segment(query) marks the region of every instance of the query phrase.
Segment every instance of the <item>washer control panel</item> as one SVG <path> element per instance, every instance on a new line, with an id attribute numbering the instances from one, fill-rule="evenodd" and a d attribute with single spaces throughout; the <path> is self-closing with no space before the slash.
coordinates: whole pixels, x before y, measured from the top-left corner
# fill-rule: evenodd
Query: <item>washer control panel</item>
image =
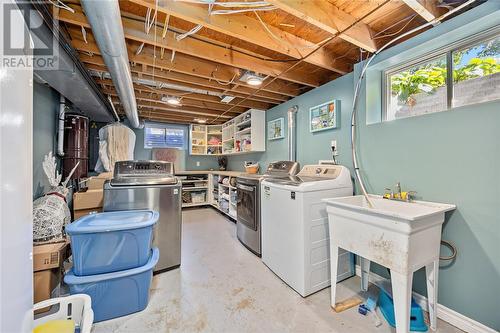
<path id="1" fill-rule="evenodd" d="M 114 176 L 115 178 L 135 176 L 160 176 L 171 175 L 174 173 L 173 164 L 174 163 L 162 161 L 119 161 L 115 163 Z"/>
<path id="2" fill-rule="evenodd" d="M 341 171 L 342 166 L 332 165 L 305 165 L 302 169 L 296 176 L 303 177 L 311 177 L 326 178 L 333 179 L 337 178 Z"/>

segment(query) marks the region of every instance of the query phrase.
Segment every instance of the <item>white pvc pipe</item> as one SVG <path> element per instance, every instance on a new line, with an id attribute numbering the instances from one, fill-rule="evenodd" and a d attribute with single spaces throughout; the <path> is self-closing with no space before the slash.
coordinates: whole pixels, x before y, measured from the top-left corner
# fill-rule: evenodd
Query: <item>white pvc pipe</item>
<path id="1" fill-rule="evenodd" d="M 57 153 L 60 157 L 64 156 L 64 131 L 65 109 L 65 99 L 63 95 L 60 95 L 60 100 L 58 118 L 58 138 L 57 142 L 58 144 L 57 149 Z"/>

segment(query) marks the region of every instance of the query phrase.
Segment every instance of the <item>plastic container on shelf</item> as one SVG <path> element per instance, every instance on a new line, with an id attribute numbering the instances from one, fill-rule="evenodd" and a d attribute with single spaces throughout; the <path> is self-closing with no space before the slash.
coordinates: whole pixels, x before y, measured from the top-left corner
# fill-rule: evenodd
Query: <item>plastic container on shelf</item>
<path id="1" fill-rule="evenodd" d="M 112 273 L 84 276 L 76 276 L 72 270 L 64 276 L 64 282 L 68 285 L 71 294 L 85 294 L 90 295 L 95 322 L 98 322 L 123 316 L 144 310 L 147 306 L 149 301 L 149 291 L 152 279 L 153 269 L 159 259 L 159 252 L 158 248 L 154 248 L 150 253 L 149 259 L 145 265 L 127 270 Z"/>
<path id="2" fill-rule="evenodd" d="M 49 299 L 35 304 L 33 308 L 34 311 L 49 308 L 49 310 L 35 315 L 33 326 L 35 328 L 33 332 L 37 332 L 37 327 L 45 324 L 46 325 L 50 322 L 71 320 L 74 324 L 75 332 L 84 333 L 90 333 L 94 319 L 94 314 L 91 305 L 91 298 L 85 294 L 77 294 L 69 296 Z"/>
<path id="3" fill-rule="evenodd" d="M 191 192 L 191 197 L 192 203 L 202 203 L 206 201 L 206 193 L 205 191 L 193 192 L 195 191 Z"/>
<path id="4" fill-rule="evenodd" d="M 159 213 L 151 210 L 133 210 L 129 211 L 122 211 L 98 213 L 85 216 L 66 226 L 66 233 L 70 236 L 73 255 L 73 273 L 79 276 L 100 274 L 120 271 L 145 265 L 148 261 L 150 254 L 154 224 L 158 221 Z"/>

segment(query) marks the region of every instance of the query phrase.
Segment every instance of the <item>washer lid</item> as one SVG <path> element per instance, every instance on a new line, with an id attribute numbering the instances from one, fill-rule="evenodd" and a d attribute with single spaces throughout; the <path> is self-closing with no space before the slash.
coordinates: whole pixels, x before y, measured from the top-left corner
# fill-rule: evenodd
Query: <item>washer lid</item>
<path id="1" fill-rule="evenodd" d="M 109 232 L 134 229 L 142 228 L 154 225 L 158 221 L 159 213 L 151 210 L 130 210 L 126 211 L 119 211 L 99 213 L 87 215 L 66 226 L 65 230 L 68 235 Z"/>

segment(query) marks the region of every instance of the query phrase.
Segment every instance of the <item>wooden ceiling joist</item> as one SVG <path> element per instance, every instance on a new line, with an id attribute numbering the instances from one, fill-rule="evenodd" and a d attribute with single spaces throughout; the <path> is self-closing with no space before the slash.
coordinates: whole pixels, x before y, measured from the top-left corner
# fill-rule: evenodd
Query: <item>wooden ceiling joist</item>
<path id="1" fill-rule="evenodd" d="M 150 67 L 149 63 L 137 63 L 131 65 L 131 71 L 134 73 L 140 73 L 157 76 L 174 82 L 195 84 L 201 87 L 211 88 L 219 90 L 229 90 L 249 95 L 256 90 L 249 88 L 245 85 L 239 84 L 230 84 L 222 82 L 222 80 L 217 80 L 223 83 L 219 83 L 213 79 L 208 79 L 179 72 L 172 70 L 165 70 L 156 66 L 154 72 L 152 64 Z M 283 96 L 294 97 L 300 94 L 302 90 L 298 85 L 279 80 L 275 80 L 268 86 L 263 91 L 279 94 Z M 105 66 L 103 59 L 98 55 L 90 56 L 86 54 L 82 54 L 80 58 L 83 62 L 94 65 Z M 256 96 L 261 96 L 260 91 Z M 287 100 L 284 98 L 280 98 L 280 100 Z"/>
<path id="2" fill-rule="evenodd" d="M 439 12 L 437 7 L 435 1 L 431 0 L 403 0 L 405 3 L 419 15 L 427 21 L 430 22 L 434 20 L 435 18 L 439 17 Z"/>
<path id="3" fill-rule="evenodd" d="M 362 22 L 357 22 L 356 18 L 339 9 L 328 1 L 324 0 L 266 0 L 276 6 L 280 9 L 305 21 L 333 35 L 344 30 L 352 25 L 350 29 L 339 35 L 339 37 L 370 52 L 374 52 L 378 49 L 375 42 L 372 38 L 373 33 L 368 25 Z"/>
<path id="4" fill-rule="evenodd" d="M 133 48 L 129 47 L 129 60 L 136 64 L 151 66 L 160 69 L 155 71 L 155 77 L 165 77 L 160 70 L 170 72 L 172 63 L 167 60 L 156 59 L 156 60 L 144 53 L 137 55 L 134 53 Z M 95 64 L 104 64 L 103 60 L 94 57 L 101 54 L 96 44 L 88 43 L 76 39 L 71 42 L 74 48 L 85 53 L 79 58 L 84 62 Z M 260 91 L 251 98 L 251 99 L 267 103 L 278 104 L 284 101 L 288 100 L 288 96 L 266 91 Z M 219 84 L 216 92 L 227 91 L 227 94 L 241 97 L 245 97 L 254 91 L 250 90 L 245 87 L 239 86 L 231 88 L 231 86 Z M 183 65 L 179 66 L 175 66 L 177 71 L 181 67 L 188 67 L 193 68 L 191 73 L 204 74 L 203 78 L 210 81 L 210 78 L 214 72 L 209 72 L 207 68 L 203 67 L 189 67 L 197 65 L 192 62 L 176 59 Z M 223 76 L 227 77 L 227 73 L 224 68 L 219 67 L 217 70 L 217 81 L 219 76 Z M 183 85 L 190 87 L 192 84 L 184 81 Z M 216 83 L 215 78 L 211 81 Z"/>
<path id="5" fill-rule="evenodd" d="M 227 49 L 192 38 L 186 38 L 179 41 L 176 39 L 173 32 L 167 31 L 164 40 L 162 37 L 162 29 L 153 26 L 149 34 L 144 33 L 144 24 L 127 18 L 122 17 L 122 22 L 126 39 L 155 46 L 159 48 L 163 47 L 170 50 L 218 63 L 242 69 L 247 69 L 265 75 L 274 77 L 285 71 L 290 66 L 286 63 L 279 63 L 267 61 Z M 297 83 L 315 87 L 319 86 L 320 82 L 316 78 L 309 75 L 305 72 L 297 71 L 291 71 L 281 76 L 282 79 Z M 91 28 L 84 14 L 80 12 L 72 13 L 68 11 L 63 11 L 60 15 L 59 19 L 64 22 L 86 27 Z M 161 52 L 158 48 L 157 53 Z"/>
<path id="6" fill-rule="evenodd" d="M 177 81 L 177 77 L 175 72 L 171 72 L 156 70 L 154 73 L 155 78 L 167 80 L 167 82 L 177 83 L 181 85 L 187 84 L 191 87 L 195 87 L 199 89 L 210 88 L 207 90 L 218 92 L 222 92 L 225 86 L 221 85 L 215 87 L 208 84 L 203 85 L 203 80 L 200 85 L 194 84 L 190 84 L 189 81 Z M 101 72 L 108 72 L 100 56 L 95 55 L 91 56 L 82 53 L 80 56 L 81 61 L 87 65 L 87 68 Z M 246 108 L 267 109 L 274 104 L 279 104 L 275 101 L 269 101 L 263 102 L 259 100 L 258 97 L 252 97 L 257 99 L 249 99 L 243 102 L 241 106 Z M 213 96 L 209 96 L 201 94 L 189 94 L 194 98 L 196 97 L 200 100 L 206 100 L 210 98 L 210 101 L 220 103 L 220 98 Z M 248 96 L 239 92 L 239 89 L 232 91 L 228 91 L 227 94 L 238 97 L 228 104 L 237 104 L 233 102 Z M 141 71 L 135 66 L 131 66 L 132 73 L 139 74 Z M 141 73 L 146 73 L 152 77 L 153 75 L 152 71 L 143 71 Z M 191 80 L 194 82 L 198 83 L 198 80 Z M 180 92 L 178 91 L 172 94 L 177 94 Z"/>
<path id="7" fill-rule="evenodd" d="M 220 117 L 227 120 L 231 118 L 230 116 L 220 116 L 220 112 L 215 113 L 209 112 L 204 112 L 192 111 L 191 109 L 183 107 L 182 109 L 177 108 L 169 107 L 164 103 L 154 103 L 144 102 L 144 104 L 138 103 L 138 110 L 150 109 L 160 114 L 175 116 L 183 116 L 188 118 L 201 117 L 212 119 Z M 118 98 L 113 98 L 113 104 L 117 105 L 121 105 Z M 159 112 L 163 110 L 165 112 Z"/>
<path id="8" fill-rule="evenodd" d="M 95 56 L 100 54 L 97 45 L 74 39 L 72 42 L 73 47 L 78 50 L 84 52 L 80 57 L 81 61 L 94 64 L 104 65 L 103 58 L 99 59 Z M 155 61 L 142 54 L 136 55 L 129 49 L 129 58 L 138 64 L 154 65 L 158 68 L 168 71 L 169 69 L 162 65 L 164 63 L 170 64 L 169 61 L 158 59 Z M 282 95 L 278 95 L 264 91 L 262 91 L 251 97 L 252 100 L 272 104 L 278 104 L 289 99 Z M 227 95 L 232 95 L 243 98 L 248 96 L 248 92 L 243 93 L 239 93 L 240 90 L 244 90 L 244 87 L 235 88 L 235 90 L 231 90 L 226 87 L 225 89 L 214 89 L 215 92 L 219 92 L 227 91 Z M 155 78 L 159 81 L 165 80 L 161 71 L 156 71 Z M 189 83 L 182 83 L 183 86 L 200 89 L 204 89 Z M 94 55 L 92 57 L 89 53 Z M 217 71 L 219 75 L 221 72 Z"/>
<path id="9" fill-rule="evenodd" d="M 218 113 L 226 112 L 230 106 L 226 105 L 220 105 L 216 103 L 212 103 L 188 98 L 187 96 L 183 96 L 181 100 L 181 105 L 194 108 L 200 108 L 202 110 L 211 110 L 218 111 Z M 136 90 L 135 95 L 137 100 L 144 102 L 161 103 L 161 96 L 155 93 L 150 93 L 140 92 Z M 228 117 L 234 117 L 243 112 L 246 111 L 246 108 L 237 107 L 232 109 L 231 112 L 227 113 Z M 107 90 L 102 92 L 115 97 L 119 97 L 115 90 Z M 175 109 L 179 109 L 180 108 L 171 107 Z M 164 103 L 161 105 L 169 105 Z"/>
<path id="10" fill-rule="evenodd" d="M 314 49 L 314 43 L 305 40 L 275 27 L 268 25 L 267 27 L 272 33 L 272 35 L 262 26 L 258 19 L 243 15 L 208 15 L 208 7 L 191 4 L 179 1 L 170 1 L 167 3 L 160 1 L 157 10 L 165 14 L 171 15 L 227 35 L 268 49 L 295 59 L 300 59 L 306 55 Z M 323 50 L 319 50 L 304 61 L 306 62 L 341 74 L 345 74 L 351 70 L 349 65 L 333 61 L 331 55 L 327 52 Z M 130 2 L 155 10 L 156 6 L 155 0 L 130 0 Z M 273 35 L 279 38 L 278 41 Z"/>

